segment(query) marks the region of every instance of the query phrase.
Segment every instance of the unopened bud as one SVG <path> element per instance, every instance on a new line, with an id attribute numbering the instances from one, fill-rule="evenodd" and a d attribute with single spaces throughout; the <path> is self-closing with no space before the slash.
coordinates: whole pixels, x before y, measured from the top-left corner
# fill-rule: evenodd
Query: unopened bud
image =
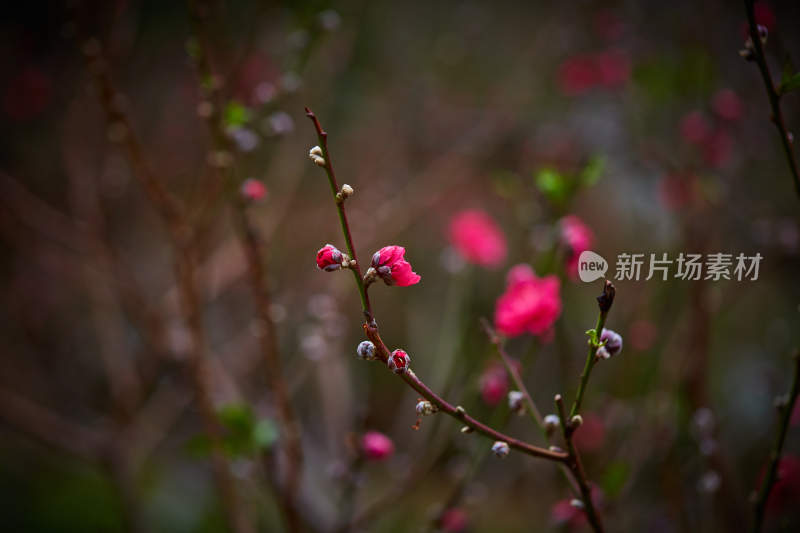
<path id="1" fill-rule="evenodd" d="M 581 500 L 577 499 L 573 499 L 570 501 L 570 505 L 578 509 L 584 509 L 585 505 L 584 504 Z"/>
<path id="2" fill-rule="evenodd" d="M 552 445 L 548 447 L 549 451 L 557 453 L 563 453 L 563 451 L 560 447 L 553 445 Z"/>
<path id="3" fill-rule="evenodd" d="M 461 433 L 466 434 L 472 433 L 474 430 L 474 429 L 468 426 L 464 426 L 460 429 Z"/>
<path id="4" fill-rule="evenodd" d="M 570 426 L 574 429 L 575 429 L 581 426 L 583 422 L 582 416 L 578 414 L 578 415 L 573 416 L 570 421 Z"/>
<path id="5" fill-rule="evenodd" d="M 359 359 L 367 360 L 371 360 L 375 359 L 376 349 L 375 345 L 371 341 L 365 340 L 358 345 L 356 354 Z"/>
<path id="6" fill-rule="evenodd" d="M 323 156 L 322 149 L 318 146 L 314 146 L 309 152 L 309 158 L 317 165 L 323 167 L 327 164 Z"/>
<path id="7" fill-rule="evenodd" d="M 462 406 L 458 405 L 460 406 L 456 406 L 455 411 L 456 415 L 459 416 L 463 417 L 466 413 L 465 409 Z"/>
<path id="8" fill-rule="evenodd" d="M 559 427 L 560 423 L 558 415 L 553 414 L 549 414 L 544 417 L 543 422 L 545 429 L 549 434 Z"/>
<path id="9" fill-rule="evenodd" d="M 522 412 L 523 408 L 522 404 L 524 396 L 522 392 L 514 390 L 508 392 L 508 403 L 509 409 L 515 412 Z"/>
<path id="10" fill-rule="evenodd" d="M 343 184 L 340 192 L 343 198 L 347 198 L 353 195 L 354 194 L 354 190 L 351 186 L 347 184 Z"/>
<path id="11" fill-rule="evenodd" d="M 509 446 L 506 442 L 502 441 L 495 441 L 491 449 L 494 454 L 499 457 L 502 458 L 506 457 L 509 454 L 510 450 Z"/>
<path id="12" fill-rule="evenodd" d="M 402 374 L 408 370 L 410 362 L 410 356 L 403 349 L 395 349 L 392 353 L 387 362 L 387 364 L 390 370 L 397 374 Z"/>
<path id="13" fill-rule="evenodd" d="M 426 400 L 421 400 L 416 405 L 416 413 L 422 416 L 426 416 L 434 414 L 438 410 L 431 402 Z"/>
<path id="14" fill-rule="evenodd" d="M 327 244 L 317 252 L 316 262 L 319 269 L 327 271 L 331 271 L 340 269 L 344 258 L 343 253 L 331 244 Z"/>
<path id="15" fill-rule="evenodd" d="M 759 24 L 757 27 L 760 40 L 761 40 L 762 45 L 766 45 L 768 36 L 768 31 L 767 27 Z"/>

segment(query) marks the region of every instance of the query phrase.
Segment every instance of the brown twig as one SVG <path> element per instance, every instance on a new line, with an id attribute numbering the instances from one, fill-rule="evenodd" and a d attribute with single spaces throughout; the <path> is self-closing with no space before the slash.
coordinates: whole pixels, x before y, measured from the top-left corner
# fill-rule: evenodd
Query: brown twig
<path id="1" fill-rule="evenodd" d="M 408 385 L 429 401 L 440 411 L 458 420 L 470 429 L 492 439 L 505 442 L 512 448 L 532 456 L 559 462 L 563 462 L 569 457 L 566 453 L 544 449 L 506 435 L 493 429 L 470 416 L 461 406 L 453 406 L 434 392 L 409 369 L 400 376 Z M 315 127 L 325 161 L 324 166 L 336 203 L 342 230 L 351 258 L 355 259 L 355 251 L 345 209 L 345 202 L 336 198 L 339 190 L 327 145 L 327 134 L 322 128 L 318 119 L 310 109 L 304 108 Z M 353 269 L 355 280 L 362 298 L 362 306 L 366 320 L 363 326 L 367 338 L 376 346 L 376 358 L 385 363 L 390 356 L 390 352 L 380 337 L 369 302 L 361 275 L 360 268 L 357 263 Z"/>
<path id="2" fill-rule="evenodd" d="M 188 360 L 188 368 L 195 390 L 196 400 L 202 416 L 206 434 L 211 442 L 211 455 L 214 477 L 230 528 L 237 532 L 252 532 L 252 525 L 240 510 L 234 479 L 222 450 L 222 429 L 216 415 L 216 409 L 211 396 L 213 387 L 206 350 L 202 313 L 195 283 L 196 253 L 194 237 L 181 205 L 167 190 L 163 182 L 152 170 L 145 158 L 141 145 L 136 136 L 130 120 L 120 105 L 120 96 L 113 86 L 99 41 L 91 38 L 84 46 L 89 71 L 92 75 L 108 124 L 119 138 L 137 178 L 143 187 L 150 203 L 162 219 L 167 229 L 174 254 L 174 270 L 178 288 L 181 312 L 190 334 L 191 343 Z"/>
<path id="3" fill-rule="evenodd" d="M 778 429 L 773 447 L 770 453 L 770 461 L 756 499 L 754 503 L 754 520 L 750 531 L 757 533 L 761 531 L 765 515 L 766 505 L 771 491 L 777 478 L 777 472 L 782 451 L 790 423 L 795 404 L 800 393 L 800 350 L 794 356 L 794 372 L 789 392 L 784 401 L 780 401 L 778 406 L 780 417 Z"/>
<path id="4" fill-rule="evenodd" d="M 754 11 L 754 0 L 745 0 L 745 8 L 749 26 L 750 40 L 753 46 L 752 51 L 752 57 L 758 65 L 765 87 L 771 108 L 772 113 L 770 119 L 775 125 L 780 135 L 782 145 L 793 180 L 796 193 L 800 198 L 800 175 L 796 158 L 792 148 L 792 138 L 786 126 L 780 105 L 780 95 L 776 89 L 765 56 Z"/>

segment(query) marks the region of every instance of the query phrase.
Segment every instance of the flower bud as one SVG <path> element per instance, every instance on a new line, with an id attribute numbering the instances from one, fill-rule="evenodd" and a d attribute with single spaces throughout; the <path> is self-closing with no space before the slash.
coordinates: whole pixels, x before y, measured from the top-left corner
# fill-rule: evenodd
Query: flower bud
<path id="1" fill-rule="evenodd" d="M 426 400 L 421 400 L 416 405 L 416 413 L 422 416 L 426 416 L 436 413 L 437 409 L 431 402 Z"/>
<path id="2" fill-rule="evenodd" d="M 327 271 L 332 271 L 340 269 L 344 258 L 342 253 L 337 248 L 330 244 L 327 244 L 317 252 L 317 260 L 316 258 L 318 268 Z"/>
<path id="3" fill-rule="evenodd" d="M 382 278 L 387 285 L 407 286 L 415 284 L 421 280 L 420 276 L 413 272 L 410 263 L 404 259 L 405 251 L 404 247 L 393 245 L 382 248 L 372 256 L 371 265 L 377 275 Z"/>
<path id="4" fill-rule="evenodd" d="M 621 351 L 623 344 L 622 336 L 612 330 L 604 328 L 600 336 L 600 341 L 604 343 L 596 352 L 597 357 L 603 359 L 608 359 Z"/>
<path id="5" fill-rule="evenodd" d="M 508 393 L 508 401 L 509 409 L 516 412 L 520 412 L 524 409 L 522 404 L 524 397 L 523 393 L 519 391 L 513 390 Z"/>
<path id="6" fill-rule="evenodd" d="M 347 198 L 353 195 L 354 194 L 354 190 L 351 186 L 347 184 L 343 184 L 340 192 L 343 198 Z"/>
<path id="7" fill-rule="evenodd" d="M 560 424 L 559 417 L 554 414 L 549 414 L 544 417 L 543 423 L 544 423 L 546 429 L 554 429 L 558 428 Z"/>
<path id="8" fill-rule="evenodd" d="M 466 434 L 472 433 L 474 430 L 472 427 L 468 426 L 462 426 L 461 430 L 460 428 L 461 433 Z"/>
<path id="9" fill-rule="evenodd" d="M 323 156 L 322 149 L 318 146 L 314 146 L 309 152 L 309 158 L 317 165 L 323 167 L 327 164 Z"/>
<path id="10" fill-rule="evenodd" d="M 583 424 L 583 418 L 578 414 L 577 414 L 571 418 L 570 422 L 570 426 L 574 429 L 578 428 L 579 427 Z"/>
<path id="11" fill-rule="evenodd" d="M 371 341 L 365 340 L 358 345 L 356 354 L 359 359 L 367 360 L 371 360 L 375 359 L 376 347 Z"/>
<path id="12" fill-rule="evenodd" d="M 381 461 L 390 457 L 394 451 L 394 445 L 391 439 L 382 433 L 375 431 L 369 431 L 362 436 L 361 446 L 364 454 L 367 459 L 375 461 Z"/>
<path id="13" fill-rule="evenodd" d="M 408 370 L 410 362 L 410 356 L 403 349 L 395 349 L 392 353 L 387 362 L 387 364 L 390 370 L 397 374 L 402 374 Z"/>
<path id="14" fill-rule="evenodd" d="M 502 441 L 495 441 L 491 449 L 494 454 L 499 457 L 502 458 L 506 457 L 509 454 L 510 450 L 509 446 L 506 442 Z"/>

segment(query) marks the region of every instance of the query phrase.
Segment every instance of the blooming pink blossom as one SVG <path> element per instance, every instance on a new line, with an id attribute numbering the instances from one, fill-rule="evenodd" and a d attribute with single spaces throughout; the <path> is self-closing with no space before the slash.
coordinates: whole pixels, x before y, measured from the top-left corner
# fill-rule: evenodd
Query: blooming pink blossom
<path id="1" fill-rule="evenodd" d="M 333 271 L 341 268 L 341 264 L 343 259 L 343 255 L 337 248 L 330 244 L 327 244 L 318 251 L 316 259 L 318 268 L 327 271 Z"/>
<path id="2" fill-rule="evenodd" d="M 412 271 L 412 267 L 404 258 L 405 252 L 405 248 L 400 246 L 393 245 L 382 248 L 372 256 L 372 266 L 387 285 L 408 286 L 418 283 L 421 277 Z"/>
<path id="3" fill-rule="evenodd" d="M 439 526 L 442 531 L 449 533 L 456 533 L 466 530 L 468 523 L 468 517 L 466 512 L 461 508 L 448 508 L 442 514 L 439 521 Z"/>
<path id="4" fill-rule="evenodd" d="M 240 191 L 244 198 L 251 201 L 257 201 L 262 199 L 265 197 L 267 190 L 265 186 L 261 181 L 252 178 L 248 178 L 242 183 Z"/>
<path id="5" fill-rule="evenodd" d="M 718 116 L 726 120 L 735 121 L 741 117 L 742 111 L 742 104 L 740 99 L 736 93 L 731 89 L 726 88 L 717 92 L 712 99 L 712 109 Z"/>
<path id="6" fill-rule="evenodd" d="M 506 291 L 498 298 L 495 309 L 495 327 L 499 332 L 509 336 L 518 336 L 527 332 L 539 336 L 547 334 L 558 317 L 561 311 L 560 283 L 557 276 L 551 275 L 539 279 L 528 265 L 518 265 L 510 270 Z"/>
<path id="7" fill-rule="evenodd" d="M 592 230 L 579 218 L 574 215 L 567 215 L 561 219 L 560 223 L 561 231 L 561 240 L 568 250 L 567 259 L 567 272 L 573 277 L 577 276 L 577 269 L 579 257 L 582 252 L 589 249 L 593 243 L 594 237 Z"/>
<path id="8" fill-rule="evenodd" d="M 458 252 L 469 262 L 486 267 L 498 267 L 506 257 L 507 251 L 506 240 L 500 228 L 488 214 L 481 210 L 474 209 L 463 211 L 454 216 L 449 225 L 448 231 L 449 239 Z"/>
<path id="9" fill-rule="evenodd" d="M 507 374 L 505 368 L 501 365 L 492 365 L 482 375 L 480 381 L 480 390 L 483 401 L 490 406 L 494 406 L 498 404 L 505 398 L 509 388 L 509 383 Z"/>
<path id="10" fill-rule="evenodd" d="M 365 457 L 370 460 L 377 461 L 381 461 L 389 458 L 394 453 L 394 445 L 392 440 L 387 436 L 382 433 L 375 431 L 368 431 L 363 435 L 361 445 Z"/>
<path id="11" fill-rule="evenodd" d="M 682 117 L 679 128 L 681 136 L 687 141 L 694 144 L 700 144 L 706 141 L 711 136 L 711 127 L 707 119 L 703 113 L 699 111 L 691 111 Z"/>

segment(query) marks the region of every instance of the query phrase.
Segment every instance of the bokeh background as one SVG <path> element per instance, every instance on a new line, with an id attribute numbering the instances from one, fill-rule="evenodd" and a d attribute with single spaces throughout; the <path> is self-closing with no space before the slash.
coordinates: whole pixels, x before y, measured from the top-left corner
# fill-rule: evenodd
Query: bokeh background
<path id="1" fill-rule="evenodd" d="M 327 130 L 337 176 L 356 190 L 348 205 L 355 243 L 363 259 L 385 244 L 402 244 L 422 282 L 410 288 L 374 286 L 371 292 L 383 339 L 410 352 L 415 370 L 428 384 L 479 417 L 532 442 L 543 442 L 528 418 L 509 415 L 505 401 L 489 406 L 485 389 L 498 359 L 478 320 L 492 315 L 510 266 L 523 262 L 562 279 L 563 311 L 550 338 L 515 337 L 506 348 L 523 363 L 526 384 L 543 412 L 551 412 L 555 392 L 572 399 L 585 356 L 585 331 L 594 325 L 600 282 L 584 284 L 567 274 L 559 220 L 571 213 L 592 229 L 592 249 L 613 262 L 618 253 L 759 253 L 764 257 L 758 281 L 617 281 L 617 299 L 607 324 L 626 338 L 623 353 L 596 367 L 586 400 L 582 447 L 588 474 L 602 492 L 601 509 L 609 531 L 738 531 L 750 520 L 749 498 L 764 468 L 778 419 L 772 401 L 789 387 L 800 312 L 798 203 L 756 65 L 742 59 L 746 18 L 741 2 L 360 2 L 210 2 L 199 17 L 214 77 L 197 75 L 197 27 L 183 2 L 36 2 L 5 7 L 0 34 L 0 274 L 3 302 L 0 386 L 0 506 L 6 531 L 225 531 L 225 522 L 214 484 L 202 422 L 185 368 L 188 332 L 179 309 L 172 249 L 165 226 L 144 194 L 124 147 L 135 134 L 145 159 L 194 220 L 209 220 L 198 255 L 204 333 L 212 362 L 213 401 L 226 430 L 226 456 L 246 515 L 262 531 L 281 531 L 280 500 L 261 455 L 276 453 L 275 468 L 282 469 L 280 427 L 257 340 L 262 335 L 230 204 L 246 177 L 263 181 L 268 193 L 247 209 L 262 242 L 284 373 L 301 426 L 305 459 L 299 501 L 306 528 L 328 532 L 356 520 L 354 531 L 432 530 L 446 507 L 450 531 L 563 531 L 588 529 L 563 506 L 571 495 L 554 465 L 514 453 L 504 460 L 485 456 L 491 441 L 461 434 L 455 420 L 428 416 L 414 432 L 416 395 L 378 365 L 355 360 L 355 347 L 362 338 L 360 304 L 350 274 L 317 271 L 313 254 L 328 241 L 344 248 L 328 183 L 305 154 L 318 141 L 302 107 L 311 106 Z M 477 207 L 495 219 L 508 241 L 508 257 L 495 269 L 465 263 L 447 239 L 452 216 Z M 756 4 L 757 17 L 770 30 L 766 51 L 775 78 L 800 57 L 800 3 L 772 0 Z M 800 428 L 793 424 L 767 519 L 769 531 L 791 531 L 800 523 Z M 133 132 L 106 118 L 95 83 L 99 68 L 115 83 L 114 104 L 130 117 Z M 395 451 L 386 461 L 361 461 L 359 437 L 370 429 L 391 437 Z M 220 155 L 205 126 L 210 87 L 232 148 Z M 788 128 L 800 127 L 797 93 L 781 100 Z M 215 166 L 231 172 L 225 189 L 209 195 Z"/>

